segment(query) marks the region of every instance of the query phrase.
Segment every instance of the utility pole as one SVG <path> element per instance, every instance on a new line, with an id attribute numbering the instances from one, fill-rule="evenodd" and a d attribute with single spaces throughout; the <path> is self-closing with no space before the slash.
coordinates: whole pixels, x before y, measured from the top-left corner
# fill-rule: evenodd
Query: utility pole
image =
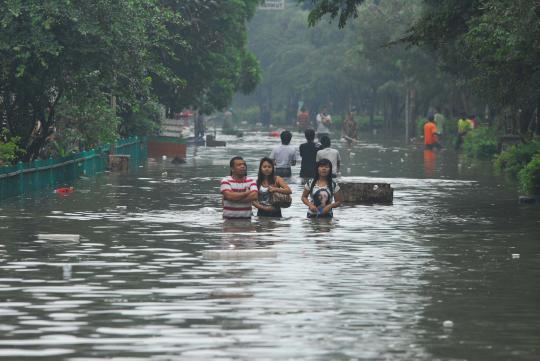
<path id="1" fill-rule="evenodd" d="M 409 90 L 408 86 L 406 87 L 405 102 L 405 142 L 407 145 L 409 141 L 409 137 L 410 109 L 410 103 Z"/>

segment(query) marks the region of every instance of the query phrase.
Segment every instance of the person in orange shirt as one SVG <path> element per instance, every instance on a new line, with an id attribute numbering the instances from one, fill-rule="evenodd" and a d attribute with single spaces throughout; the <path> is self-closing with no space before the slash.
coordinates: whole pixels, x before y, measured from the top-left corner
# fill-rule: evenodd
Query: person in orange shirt
<path id="1" fill-rule="evenodd" d="M 425 149 L 431 150 L 437 148 L 442 147 L 438 141 L 438 134 L 436 125 L 434 121 L 434 116 L 429 114 L 428 120 L 424 126 L 424 139 Z"/>

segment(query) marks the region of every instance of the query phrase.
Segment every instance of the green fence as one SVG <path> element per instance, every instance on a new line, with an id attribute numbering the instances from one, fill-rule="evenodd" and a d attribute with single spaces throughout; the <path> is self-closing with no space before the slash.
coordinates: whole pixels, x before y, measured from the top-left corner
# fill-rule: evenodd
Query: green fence
<path id="1" fill-rule="evenodd" d="M 134 168 L 147 159 L 147 138 L 132 137 L 117 141 L 113 146 L 109 145 L 60 158 L 43 160 L 35 160 L 29 163 L 20 162 L 14 166 L 6 166 L 0 167 L 0 200 L 10 197 L 25 194 L 44 189 L 70 185 L 75 180 L 82 176 L 92 176 L 107 169 L 108 157 L 111 153 L 130 156 L 130 168 Z"/>

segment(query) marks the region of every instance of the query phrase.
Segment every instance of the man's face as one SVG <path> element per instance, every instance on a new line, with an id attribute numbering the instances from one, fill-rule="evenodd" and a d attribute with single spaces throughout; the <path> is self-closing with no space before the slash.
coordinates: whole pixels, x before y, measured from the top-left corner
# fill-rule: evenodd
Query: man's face
<path id="1" fill-rule="evenodd" d="M 246 163 L 244 160 L 238 160 L 238 159 L 233 162 L 233 166 L 231 170 L 233 175 L 237 176 L 238 177 L 243 177 L 245 176 L 247 172 L 247 168 Z"/>

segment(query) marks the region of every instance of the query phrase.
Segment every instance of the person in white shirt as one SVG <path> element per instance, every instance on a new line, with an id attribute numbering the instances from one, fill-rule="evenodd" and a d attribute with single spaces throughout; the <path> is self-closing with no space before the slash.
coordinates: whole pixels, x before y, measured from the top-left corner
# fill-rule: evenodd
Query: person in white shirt
<path id="1" fill-rule="evenodd" d="M 292 137 L 291 131 L 284 130 L 280 135 L 281 141 L 282 144 L 274 148 L 270 154 L 269 158 L 273 160 L 275 165 L 275 175 L 282 177 L 291 177 L 291 166 L 295 166 L 298 157 L 296 148 L 290 144 Z"/>
<path id="2" fill-rule="evenodd" d="M 317 136 L 320 142 L 322 137 L 326 135 L 328 137 L 330 133 L 329 126 L 332 122 L 331 116 L 327 113 L 327 107 L 322 107 L 321 112 L 317 114 L 316 118 L 317 126 Z"/>
<path id="3" fill-rule="evenodd" d="M 316 161 L 319 161 L 323 159 L 328 159 L 332 163 L 333 177 L 335 178 L 340 171 L 341 164 L 341 160 L 339 152 L 337 149 L 331 148 L 331 142 L 329 137 L 325 135 L 321 137 L 321 146 L 320 150 L 316 153 Z"/>

